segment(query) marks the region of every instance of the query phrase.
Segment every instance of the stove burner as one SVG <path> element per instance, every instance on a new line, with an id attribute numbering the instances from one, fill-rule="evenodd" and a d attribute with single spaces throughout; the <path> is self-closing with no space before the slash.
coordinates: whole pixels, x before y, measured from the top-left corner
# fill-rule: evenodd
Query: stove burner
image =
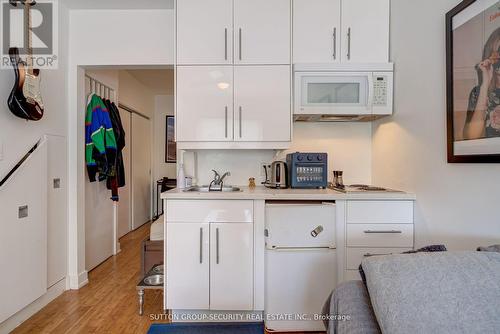
<path id="1" fill-rule="evenodd" d="M 365 185 L 357 184 L 359 185 L 352 185 L 349 187 L 356 188 L 357 190 L 366 191 L 386 191 L 387 189 L 385 188 L 373 186 Z"/>

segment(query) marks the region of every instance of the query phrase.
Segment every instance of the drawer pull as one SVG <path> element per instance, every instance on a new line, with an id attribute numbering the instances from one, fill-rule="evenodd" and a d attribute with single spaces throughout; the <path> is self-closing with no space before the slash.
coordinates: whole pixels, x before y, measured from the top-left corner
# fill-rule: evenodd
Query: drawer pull
<path id="1" fill-rule="evenodd" d="M 363 255 L 363 257 L 367 258 L 365 257 L 379 256 L 388 255 L 392 255 L 392 253 L 390 253 L 382 254 L 384 253 L 376 254 L 367 253 Z"/>
<path id="2" fill-rule="evenodd" d="M 400 230 L 385 230 L 379 231 L 369 230 L 365 230 L 364 233 L 367 234 L 400 234 L 403 232 Z"/>

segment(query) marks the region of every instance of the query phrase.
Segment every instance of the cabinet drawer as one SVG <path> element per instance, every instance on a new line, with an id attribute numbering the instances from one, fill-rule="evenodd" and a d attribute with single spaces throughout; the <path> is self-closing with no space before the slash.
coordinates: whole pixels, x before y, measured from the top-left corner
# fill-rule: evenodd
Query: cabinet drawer
<path id="1" fill-rule="evenodd" d="M 349 201 L 347 204 L 347 223 L 356 224 L 372 223 L 397 224 L 413 224 L 413 201 Z"/>
<path id="2" fill-rule="evenodd" d="M 228 222 L 249 223 L 253 222 L 253 201 L 249 200 L 167 200 L 166 207 L 166 223 L 178 222 L 193 223 L 221 223 Z"/>
<path id="3" fill-rule="evenodd" d="M 353 270 L 357 270 L 363 259 L 370 256 L 374 256 L 394 254 L 398 254 L 407 251 L 411 250 L 413 248 L 346 248 L 346 269 Z"/>
<path id="4" fill-rule="evenodd" d="M 347 247 L 384 247 L 395 248 L 402 247 L 400 248 L 413 247 L 413 225 L 409 224 L 347 224 Z"/>

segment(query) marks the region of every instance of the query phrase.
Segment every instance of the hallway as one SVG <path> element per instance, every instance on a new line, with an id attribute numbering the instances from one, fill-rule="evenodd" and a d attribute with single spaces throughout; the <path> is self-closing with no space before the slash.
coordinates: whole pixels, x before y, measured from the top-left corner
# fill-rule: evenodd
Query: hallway
<path id="1" fill-rule="evenodd" d="M 137 293 L 135 287 L 139 280 L 140 258 L 140 244 L 149 234 L 150 224 L 147 224 L 120 239 L 121 251 L 117 256 L 108 259 L 89 273 L 89 284 L 79 290 L 71 290 L 64 293 L 16 329 L 12 333 L 140 333 L 146 333 L 151 323 L 149 315 L 162 315 L 162 293 L 153 290 L 145 292 L 145 301 L 144 316 L 138 316 L 138 310 Z"/>

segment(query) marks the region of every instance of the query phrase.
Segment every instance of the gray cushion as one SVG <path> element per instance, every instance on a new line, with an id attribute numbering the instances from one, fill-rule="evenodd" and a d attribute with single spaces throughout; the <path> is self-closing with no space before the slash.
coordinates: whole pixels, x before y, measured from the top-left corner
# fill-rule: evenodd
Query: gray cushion
<path id="1" fill-rule="evenodd" d="M 394 334 L 423 333 L 469 333 L 500 333 L 500 253 L 472 252 L 448 252 L 444 253 L 424 253 L 408 255 L 394 255 L 366 258 L 362 264 L 367 280 L 367 285 L 374 311 L 382 332 Z"/>

